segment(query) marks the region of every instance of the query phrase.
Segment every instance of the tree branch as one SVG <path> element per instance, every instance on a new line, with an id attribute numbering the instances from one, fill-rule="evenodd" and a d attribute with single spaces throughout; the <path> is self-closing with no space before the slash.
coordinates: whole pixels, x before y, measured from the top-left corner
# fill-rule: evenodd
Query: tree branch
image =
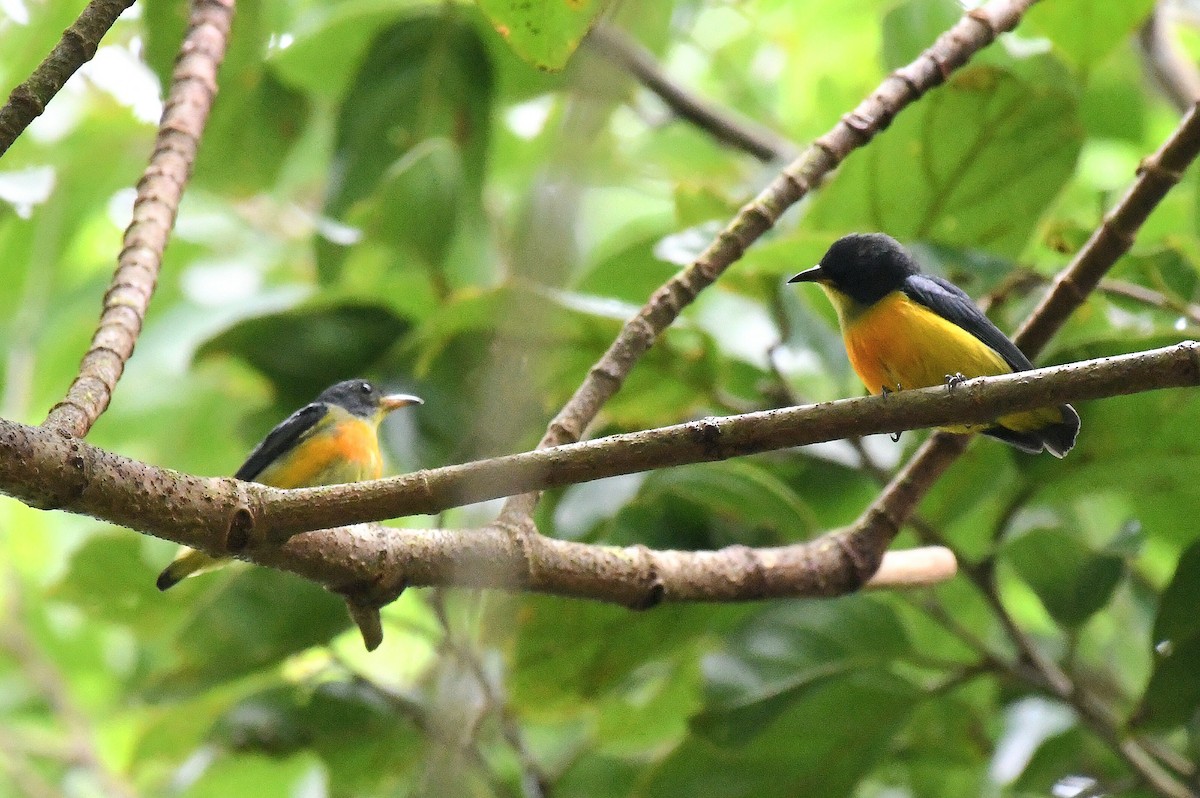
<path id="1" fill-rule="evenodd" d="M 28 78 L 11 92 L 7 102 L 0 109 L 0 157 L 4 154 L 31 122 L 43 112 L 46 106 L 78 69 L 95 55 L 100 41 L 123 11 L 133 5 L 133 0 L 91 0 L 73 24 L 65 30 L 59 42 Z"/>
<path id="2" fill-rule="evenodd" d="M 932 425 L 977 422 L 1036 407 L 1158 388 L 1200 384 L 1200 343 L 1186 342 L 1162 349 L 965 382 L 952 390 L 940 387 L 695 422 L 361 483 L 286 491 L 226 478 L 201 478 L 157 468 L 101 450 L 72 436 L 0 420 L 0 489 L 32 505 L 86 514 L 217 554 L 234 554 L 258 563 L 292 571 L 370 606 L 393 600 L 406 585 L 457 585 L 531 590 L 605 600 L 642 608 L 667 599 L 724 601 L 799 595 L 835 595 L 859 588 L 875 571 L 887 546 L 859 529 L 838 531 L 809 543 L 763 550 L 734 547 L 717 552 L 657 552 L 641 547 L 621 549 L 555 540 L 536 535 L 514 536 L 503 524 L 469 532 L 360 528 L 294 534 L 303 530 L 435 511 L 492 498 L 670 465 L 703 462 L 861 434 L 881 433 Z M 888 492 L 914 491 L 916 485 L 900 480 Z M 958 446 L 965 446 L 965 436 L 946 436 Z"/>
<path id="3" fill-rule="evenodd" d="M 189 24 L 176 63 L 151 159 L 138 185 L 131 223 L 125 232 L 123 247 L 104 302 L 100 322 L 77 375 L 62 401 L 53 406 L 44 425 L 83 438 L 106 408 L 134 347 L 155 289 L 163 255 L 184 189 L 188 182 L 207 117 L 217 91 L 216 74 L 225 52 L 234 10 L 234 0 L 193 0 Z"/>
<path id="4" fill-rule="evenodd" d="M 794 159 L 797 155 L 795 145 L 780 135 L 749 120 L 737 116 L 696 95 L 678 84 L 665 74 L 651 53 L 622 31 L 608 24 L 596 25 L 584 41 L 587 46 L 606 59 L 627 71 L 647 89 L 656 95 L 676 115 L 706 131 L 719 141 L 743 151 L 762 161 L 768 162 Z"/>
<path id="5" fill-rule="evenodd" d="M 857 148 L 864 146 L 901 111 L 943 81 L 1003 31 L 1011 30 L 1035 0 L 993 0 L 969 12 L 913 62 L 891 73 L 869 97 L 840 119 L 833 129 L 819 138 L 752 201 L 742 208 L 698 258 L 657 290 L 637 315 L 628 321 L 570 399 L 550 423 L 539 447 L 547 447 L 579 440 L 606 401 L 617 392 L 637 361 L 701 290 L 709 286 L 793 205 Z M 506 523 L 519 527 L 536 505 L 537 496 L 524 496 L 509 500 L 501 514 Z"/>

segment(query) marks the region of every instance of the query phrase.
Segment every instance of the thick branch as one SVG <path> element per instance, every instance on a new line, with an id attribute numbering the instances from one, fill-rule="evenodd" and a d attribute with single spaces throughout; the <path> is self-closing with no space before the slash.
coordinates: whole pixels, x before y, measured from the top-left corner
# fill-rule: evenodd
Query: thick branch
<path id="1" fill-rule="evenodd" d="M 91 0 L 73 24 L 65 30 L 59 42 L 28 78 L 11 92 L 7 102 L 0 110 L 0 157 L 4 154 L 31 122 L 44 111 L 45 107 L 78 69 L 95 55 L 100 41 L 123 11 L 132 5 L 133 0 Z"/>
<path id="2" fill-rule="evenodd" d="M 678 84 L 662 71 L 652 54 L 621 30 L 609 25 L 601 24 L 592 29 L 584 43 L 610 61 L 626 70 L 679 117 L 708 132 L 720 142 L 742 150 L 764 162 L 796 158 L 796 147 L 783 137 L 746 119 L 740 118 L 696 95 Z"/>
<path id="3" fill-rule="evenodd" d="M 891 73 L 870 96 L 809 147 L 731 221 L 695 261 L 658 289 L 636 316 L 627 322 L 611 345 L 550 424 L 539 446 L 548 447 L 580 439 L 603 405 L 618 391 L 636 362 L 700 291 L 709 286 L 795 203 L 802 198 L 854 150 L 865 145 L 901 111 L 944 80 L 1002 32 L 1012 29 L 1035 0 L 993 0 L 970 12 L 910 64 Z M 504 511 L 506 519 L 529 514 L 537 497 L 526 496 L 509 502 Z"/>
<path id="4" fill-rule="evenodd" d="M 225 52 L 234 10 L 234 0 L 193 0 L 190 22 L 174 70 L 153 153 L 137 188 L 132 221 L 126 230 L 118 264 L 105 297 L 100 322 L 77 375 L 63 400 L 53 407 L 44 425 L 83 437 L 104 411 L 139 335 L 156 284 L 164 252 L 184 189 L 188 182 L 207 117 L 217 90 L 216 74 Z"/>
<path id="5" fill-rule="evenodd" d="M 951 390 L 941 387 L 705 420 L 361 483 L 287 491 L 225 478 L 198 478 L 151 466 L 101 450 L 65 433 L 0 420 L 0 489 L 34 506 L 86 514 L 215 553 L 237 553 L 266 547 L 300 531 L 442 510 L 497 497 L 667 466 L 710 461 L 846 437 L 911 429 L 924 426 L 985 421 L 1007 413 L 1065 402 L 1127 394 L 1150 389 L 1200 384 L 1200 344 L 1187 342 L 1162 349 L 965 382 Z M 372 558 L 363 559 L 364 573 L 371 573 Z M 877 566 L 882 546 L 871 558 Z M 904 482 L 891 490 L 907 490 Z"/>

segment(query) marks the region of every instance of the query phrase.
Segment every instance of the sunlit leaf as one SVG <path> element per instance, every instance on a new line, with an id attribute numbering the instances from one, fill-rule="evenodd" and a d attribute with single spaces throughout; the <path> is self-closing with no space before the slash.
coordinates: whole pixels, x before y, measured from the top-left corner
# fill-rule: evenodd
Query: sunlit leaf
<path id="1" fill-rule="evenodd" d="M 1154 5 L 1153 0 L 1124 0 L 1115 4 L 1104 0 L 1062 0 L 1053 3 L 1039 4 L 1031 9 L 1024 23 L 1023 30 L 1048 37 L 1063 54 L 1078 67 L 1086 70 L 1102 59 L 1117 45 L 1136 30 L 1149 14 Z"/>
<path id="2" fill-rule="evenodd" d="M 477 0 L 499 33 L 522 58 L 542 69 L 561 69 L 565 64 L 595 20 L 608 4 L 605 0 Z"/>

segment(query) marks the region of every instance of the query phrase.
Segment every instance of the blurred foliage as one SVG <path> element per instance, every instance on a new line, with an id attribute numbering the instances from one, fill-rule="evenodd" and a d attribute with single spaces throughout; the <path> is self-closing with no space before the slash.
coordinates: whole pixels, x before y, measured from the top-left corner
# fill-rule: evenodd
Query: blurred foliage
<path id="1" fill-rule="evenodd" d="M 920 592 L 732 606 L 664 606 L 648 612 L 535 596 L 412 590 L 384 611 L 386 643 L 367 656 L 337 599 L 291 576 L 235 566 L 159 594 L 151 585 L 173 546 L 83 518 L 0 505 L 0 795 L 82 795 L 263 796 L 538 795 L 539 784 L 556 796 L 1029 796 L 1091 794 L 1145 795 L 1109 743 L 1027 677 L 1005 626 L 976 584 L 993 582 L 1019 630 L 1108 706 L 1118 725 L 1193 757 L 1200 697 L 1197 399 L 1175 391 L 1083 404 L 1080 444 L 1062 463 L 980 440 L 938 484 L 920 510 L 979 574 Z M 579 41 L 601 18 L 643 43 L 681 84 L 800 143 L 824 132 L 894 68 L 914 57 L 962 13 L 952 0 L 609 3 L 592 1 L 247 0 L 241 3 L 215 109 L 136 355 L 90 441 L 118 452 L 197 474 L 229 474 L 272 424 L 334 380 L 360 374 L 425 397 L 426 405 L 383 428 L 392 470 L 441 465 L 530 446 L 634 310 L 776 172 L 717 144 Z M 1151 0 L 1046 0 L 1022 24 L 902 115 L 690 307 L 641 362 L 595 425 L 599 434 L 859 393 L 823 296 L 783 284 L 846 231 L 878 228 L 909 241 L 927 264 L 979 296 L 1020 270 L 1047 278 L 1070 258 L 1179 117 L 1145 80 L 1135 36 Z M 157 117 L 153 82 L 166 80 L 184 27 L 184 3 L 146 0 L 120 21 L 97 56 L 0 163 L 0 416 L 36 423 L 67 386 L 90 334 Z M 547 495 L 538 516 L 543 533 L 584 541 L 686 549 L 794 543 L 853 520 L 879 488 L 850 445 L 833 444 L 572 487 Z M 1159 294 L 1153 305 L 1116 291 L 1091 297 L 1044 354 L 1046 363 L 1138 350 L 1195 335 L 1200 237 L 1194 169 L 1155 212 L 1112 278 Z M 72 20 L 71 3 L 0 3 L 3 85 L 22 81 Z M 864 441 L 876 468 L 892 469 L 923 436 Z M 1042 293 L 1032 278 L 992 312 L 1010 330 Z M 494 505 L 446 512 L 447 527 L 486 523 Z"/>

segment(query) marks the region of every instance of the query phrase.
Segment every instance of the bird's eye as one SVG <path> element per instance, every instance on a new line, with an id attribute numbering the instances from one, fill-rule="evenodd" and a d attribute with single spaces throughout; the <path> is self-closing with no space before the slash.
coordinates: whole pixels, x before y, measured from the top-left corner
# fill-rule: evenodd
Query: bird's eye
<path id="1" fill-rule="evenodd" d="M 372 387 L 369 383 L 365 382 L 360 382 L 358 387 L 360 392 L 365 395 L 369 395 L 372 391 Z"/>

